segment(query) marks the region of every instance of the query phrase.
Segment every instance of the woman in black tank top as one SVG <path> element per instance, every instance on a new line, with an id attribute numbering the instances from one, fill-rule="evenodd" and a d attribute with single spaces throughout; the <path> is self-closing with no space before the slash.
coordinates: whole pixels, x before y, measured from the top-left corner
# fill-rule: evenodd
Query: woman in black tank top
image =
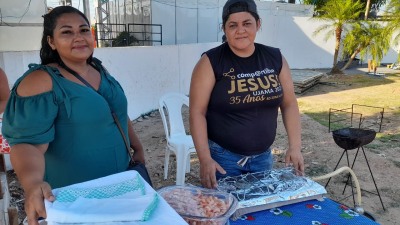
<path id="1" fill-rule="evenodd" d="M 287 166 L 292 165 L 300 174 L 304 174 L 304 162 L 301 152 L 301 134 L 300 115 L 288 64 L 278 49 L 255 43 L 256 34 L 260 27 L 261 23 L 254 0 L 228 0 L 224 6 L 222 15 L 223 23 L 222 28 L 227 41 L 217 47 L 205 52 L 193 70 L 190 91 L 190 128 L 200 163 L 200 174 L 201 182 L 204 187 L 213 188 L 217 187 L 217 179 L 226 176 L 233 176 L 241 173 L 256 172 L 272 168 L 272 155 L 270 148 L 275 138 L 276 133 L 278 110 L 281 110 L 284 123 L 288 135 L 289 145 L 285 159 Z"/>

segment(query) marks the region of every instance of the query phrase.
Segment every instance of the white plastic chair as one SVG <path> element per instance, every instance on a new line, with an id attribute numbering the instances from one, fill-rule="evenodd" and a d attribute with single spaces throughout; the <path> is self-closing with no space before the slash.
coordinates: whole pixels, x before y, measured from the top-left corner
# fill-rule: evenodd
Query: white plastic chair
<path id="1" fill-rule="evenodd" d="M 193 141 L 191 135 L 186 134 L 182 116 L 182 106 L 189 106 L 189 98 L 183 94 L 177 93 L 168 93 L 160 98 L 159 103 L 159 110 L 162 120 L 166 136 L 167 144 L 165 153 L 164 170 L 164 179 L 167 179 L 168 173 L 169 157 L 171 151 L 175 153 L 177 165 L 176 180 L 176 185 L 183 185 L 185 182 L 185 173 L 190 171 L 190 154 L 196 152 Z"/>

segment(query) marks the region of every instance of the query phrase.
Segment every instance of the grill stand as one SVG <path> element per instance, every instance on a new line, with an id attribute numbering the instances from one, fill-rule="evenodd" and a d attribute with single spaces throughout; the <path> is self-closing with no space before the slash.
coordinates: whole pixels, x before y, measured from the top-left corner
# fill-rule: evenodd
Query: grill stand
<path id="1" fill-rule="evenodd" d="M 375 192 L 371 192 L 363 189 L 360 190 L 371 194 L 378 195 L 379 198 L 384 211 L 386 210 L 383 203 L 379 190 L 376 183 L 371 169 L 364 149 L 363 146 L 361 146 L 357 148 L 357 151 L 353 160 L 351 167 L 350 167 L 350 163 L 347 149 L 344 149 L 341 156 L 334 169 L 334 171 L 336 170 L 344 155 L 346 152 L 347 164 L 351 169 L 353 169 L 354 165 L 358 155 L 360 148 L 361 148 L 365 159 L 371 176 L 376 190 L 376 194 Z M 350 180 L 350 184 L 349 184 L 352 188 L 352 193 L 354 206 L 355 204 L 355 200 L 354 189 L 352 181 L 350 174 L 349 174 L 346 181 L 342 194 L 344 194 L 345 191 L 348 184 L 349 178 Z M 331 179 L 332 178 L 329 178 L 325 186 L 326 189 L 328 185 Z"/>

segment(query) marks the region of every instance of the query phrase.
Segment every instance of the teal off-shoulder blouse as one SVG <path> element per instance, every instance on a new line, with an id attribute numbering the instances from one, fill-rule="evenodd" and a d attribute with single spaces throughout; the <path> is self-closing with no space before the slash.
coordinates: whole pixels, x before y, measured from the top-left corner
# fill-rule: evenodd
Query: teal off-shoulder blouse
<path id="1" fill-rule="evenodd" d="M 22 143 L 35 144 L 41 144 L 50 143 L 45 155 L 45 174 L 44 178 L 52 187 L 56 188 L 97 178 L 124 171 L 128 168 L 129 156 L 126 150 L 122 136 L 111 114 L 111 110 L 117 115 L 125 135 L 128 141 L 128 130 L 127 99 L 121 86 L 101 65 L 101 61 L 94 58 L 93 60 L 101 75 L 101 83 L 97 92 L 89 87 L 78 84 L 62 77 L 58 69 L 42 65 L 34 64 L 29 65 L 29 70 L 20 78 L 16 82 L 11 92 L 10 98 L 3 116 L 3 123 L 2 132 L 11 146 Z M 16 91 L 20 82 L 31 72 L 39 69 L 47 71 L 51 75 L 53 86 L 52 90 L 38 95 L 26 97 L 18 96 Z"/>

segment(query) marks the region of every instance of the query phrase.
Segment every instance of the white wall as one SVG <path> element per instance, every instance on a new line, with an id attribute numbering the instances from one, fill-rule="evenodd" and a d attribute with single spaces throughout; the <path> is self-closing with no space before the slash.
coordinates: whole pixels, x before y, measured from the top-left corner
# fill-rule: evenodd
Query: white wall
<path id="1" fill-rule="evenodd" d="M 18 27 L 12 26 L 0 26 L 0 51 L 23 51 L 36 50 L 40 49 L 41 42 L 41 38 L 43 30 L 41 26 L 16 26 Z"/>
<path id="2" fill-rule="evenodd" d="M 28 1 L 24 0 L 1 0 L 0 5 L 2 20 L 7 23 L 41 23 L 42 21 L 41 16 L 45 13 L 46 9 L 45 0 L 32 0 Z"/>
<path id="3" fill-rule="evenodd" d="M 203 52 L 220 44 L 219 42 L 213 42 L 211 43 L 188 44 L 182 45 L 171 45 L 147 47 L 133 47 L 103 48 L 95 49 L 94 56 L 100 59 L 113 76 L 120 82 L 126 94 L 129 104 L 128 108 L 129 112 L 129 116 L 133 119 L 138 117 L 143 114 L 158 108 L 158 100 L 162 94 L 172 91 L 188 94 L 190 86 L 191 74 L 194 67 Z M 310 39 L 304 38 L 303 42 L 307 44 L 302 46 L 295 42 L 289 45 L 281 44 L 282 50 L 288 60 L 289 64 L 292 68 L 301 67 L 303 65 L 312 67 L 313 62 L 322 67 L 326 68 L 330 67 L 331 61 L 333 56 L 328 51 L 321 48 L 319 54 L 304 49 L 315 47 L 309 35 L 304 35 Z M 5 71 L 9 79 L 10 86 L 26 71 L 30 63 L 40 63 L 39 51 L 24 51 L 16 52 L 12 52 L 0 52 L 0 65 Z M 288 21 L 280 21 L 283 23 L 295 23 Z M 322 51 L 325 55 L 321 57 Z"/>
<path id="4" fill-rule="evenodd" d="M 28 65 L 31 63 L 39 63 L 40 61 L 39 51 L 24 51 L 16 52 L 12 51 L 14 52 L 0 52 L 0 65 L 6 73 L 10 84 L 13 84 L 17 79 L 19 77 L 28 69 Z"/>
<path id="5" fill-rule="evenodd" d="M 133 120 L 143 114 L 158 108 L 158 100 L 164 93 L 172 91 L 188 94 L 189 90 L 192 70 L 203 52 L 218 45 L 220 43 L 208 43 L 204 44 L 172 45 L 165 46 L 143 47 L 100 48 L 95 50 L 94 56 L 100 59 L 109 72 L 118 80 L 123 88 L 128 99 L 128 107 L 129 115 Z M 40 63 L 39 51 L 30 51 L 28 52 L 0 52 L 0 67 L 3 67 L 9 79 L 10 86 L 27 70 L 29 63 Z"/>
<path id="6" fill-rule="evenodd" d="M 40 44 L 43 20 L 41 16 L 45 13 L 46 9 L 45 1 L 41 0 L 33 0 L 29 1 L 23 0 L 0 0 L 1 21 L 0 26 L 0 51 L 14 51 L 37 50 L 40 48 Z"/>
<path id="7" fill-rule="evenodd" d="M 219 13 L 218 0 L 158 0 L 151 2 L 152 20 L 152 24 L 162 24 L 163 40 L 163 44 L 167 45 L 176 44 L 201 43 L 214 42 L 218 41 L 218 33 L 220 29 L 217 16 Z"/>
<path id="8" fill-rule="evenodd" d="M 314 68 L 332 68 L 335 39 L 334 36 L 325 42 L 323 32 L 315 37 L 313 33 L 322 23 L 311 19 L 313 12 L 313 7 L 309 5 L 303 5 L 272 2 L 262 2 L 256 1 L 262 24 L 261 30 L 258 32 L 256 41 L 260 43 L 280 48 L 282 52 L 288 61 L 291 68 L 295 69 Z M 152 23 L 158 24 L 162 24 L 163 34 L 163 44 L 166 45 L 188 43 L 195 43 L 220 42 L 222 38 L 223 33 L 221 29 L 222 20 L 221 16 L 222 12 L 222 8 L 226 0 L 158 0 L 152 2 Z M 392 62 L 396 61 L 397 55 L 397 48 L 393 46 L 381 62 Z"/>
<path id="9" fill-rule="evenodd" d="M 310 21 L 310 19 L 305 17 L 270 16 L 263 20 L 262 31 L 258 33 L 256 41 L 263 43 L 271 43 L 270 45 L 280 48 L 283 54 L 288 61 L 291 68 L 299 69 L 310 68 L 327 68 L 332 67 L 334 47 L 334 37 L 326 43 L 323 39 L 323 35 L 313 37 L 313 30 L 322 24 L 314 21 Z"/>
<path id="10" fill-rule="evenodd" d="M 163 44 L 174 44 L 216 42 L 220 41 L 223 34 L 221 28 L 222 20 L 221 16 L 223 6 L 227 0 L 159 0 L 151 2 L 152 10 L 152 23 L 157 24 L 162 24 L 163 28 Z M 313 6 L 307 5 L 292 4 L 272 2 L 262 2 L 256 1 L 259 13 L 261 18 L 267 18 L 271 16 L 293 17 L 294 16 L 311 17 L 313 13 Z"/>
<path id="11" fill-rule="evenodd" d="M 313 12 L 313 6 L 272 2 L 260 2 L 256 1 L 262 22 L 262 29 L 258 32 L 256 42 L 280 48 L 293 69 L 316 68 L 328 68 L 332 67 L 334 47 L 334 36 L 325 43 L 323 34 L 313 37 L 314 30 L 323 24 L 310 19 Z M 205 43 L 220 42 L 223 34 L 220 28 L 222 23 L 221 15 L 223 6 L 227 0 L 159 0 L 151 1 L 152 9 L 152 23 L 163 25 L 163 45 L 167 45 L 195 43 Z M 0 26 L 0 51 L 16 51 L 39 50 L 42 27 L 20 27 Z M 0 1 L 0 7 L 12 10 L 5 15 L 9 15 L 3 20 L 10 19 L 14 22 L 20 20 L 9 16 L 12 11 L 18 16 L 23 12 L 20 6 L 28 5 L 24 0 L 17 0 L 12 2 Z M 40 0 L 32 0 L 31 7 L 27 14 L 22 18 L 24 22 L 26 18 L 30 18 L 35 22 L 42 22 L 41 10 L 44 6 Z M 393 46 L 381 62 L 395 62 L 397 58 L 397 47 Z"/>

